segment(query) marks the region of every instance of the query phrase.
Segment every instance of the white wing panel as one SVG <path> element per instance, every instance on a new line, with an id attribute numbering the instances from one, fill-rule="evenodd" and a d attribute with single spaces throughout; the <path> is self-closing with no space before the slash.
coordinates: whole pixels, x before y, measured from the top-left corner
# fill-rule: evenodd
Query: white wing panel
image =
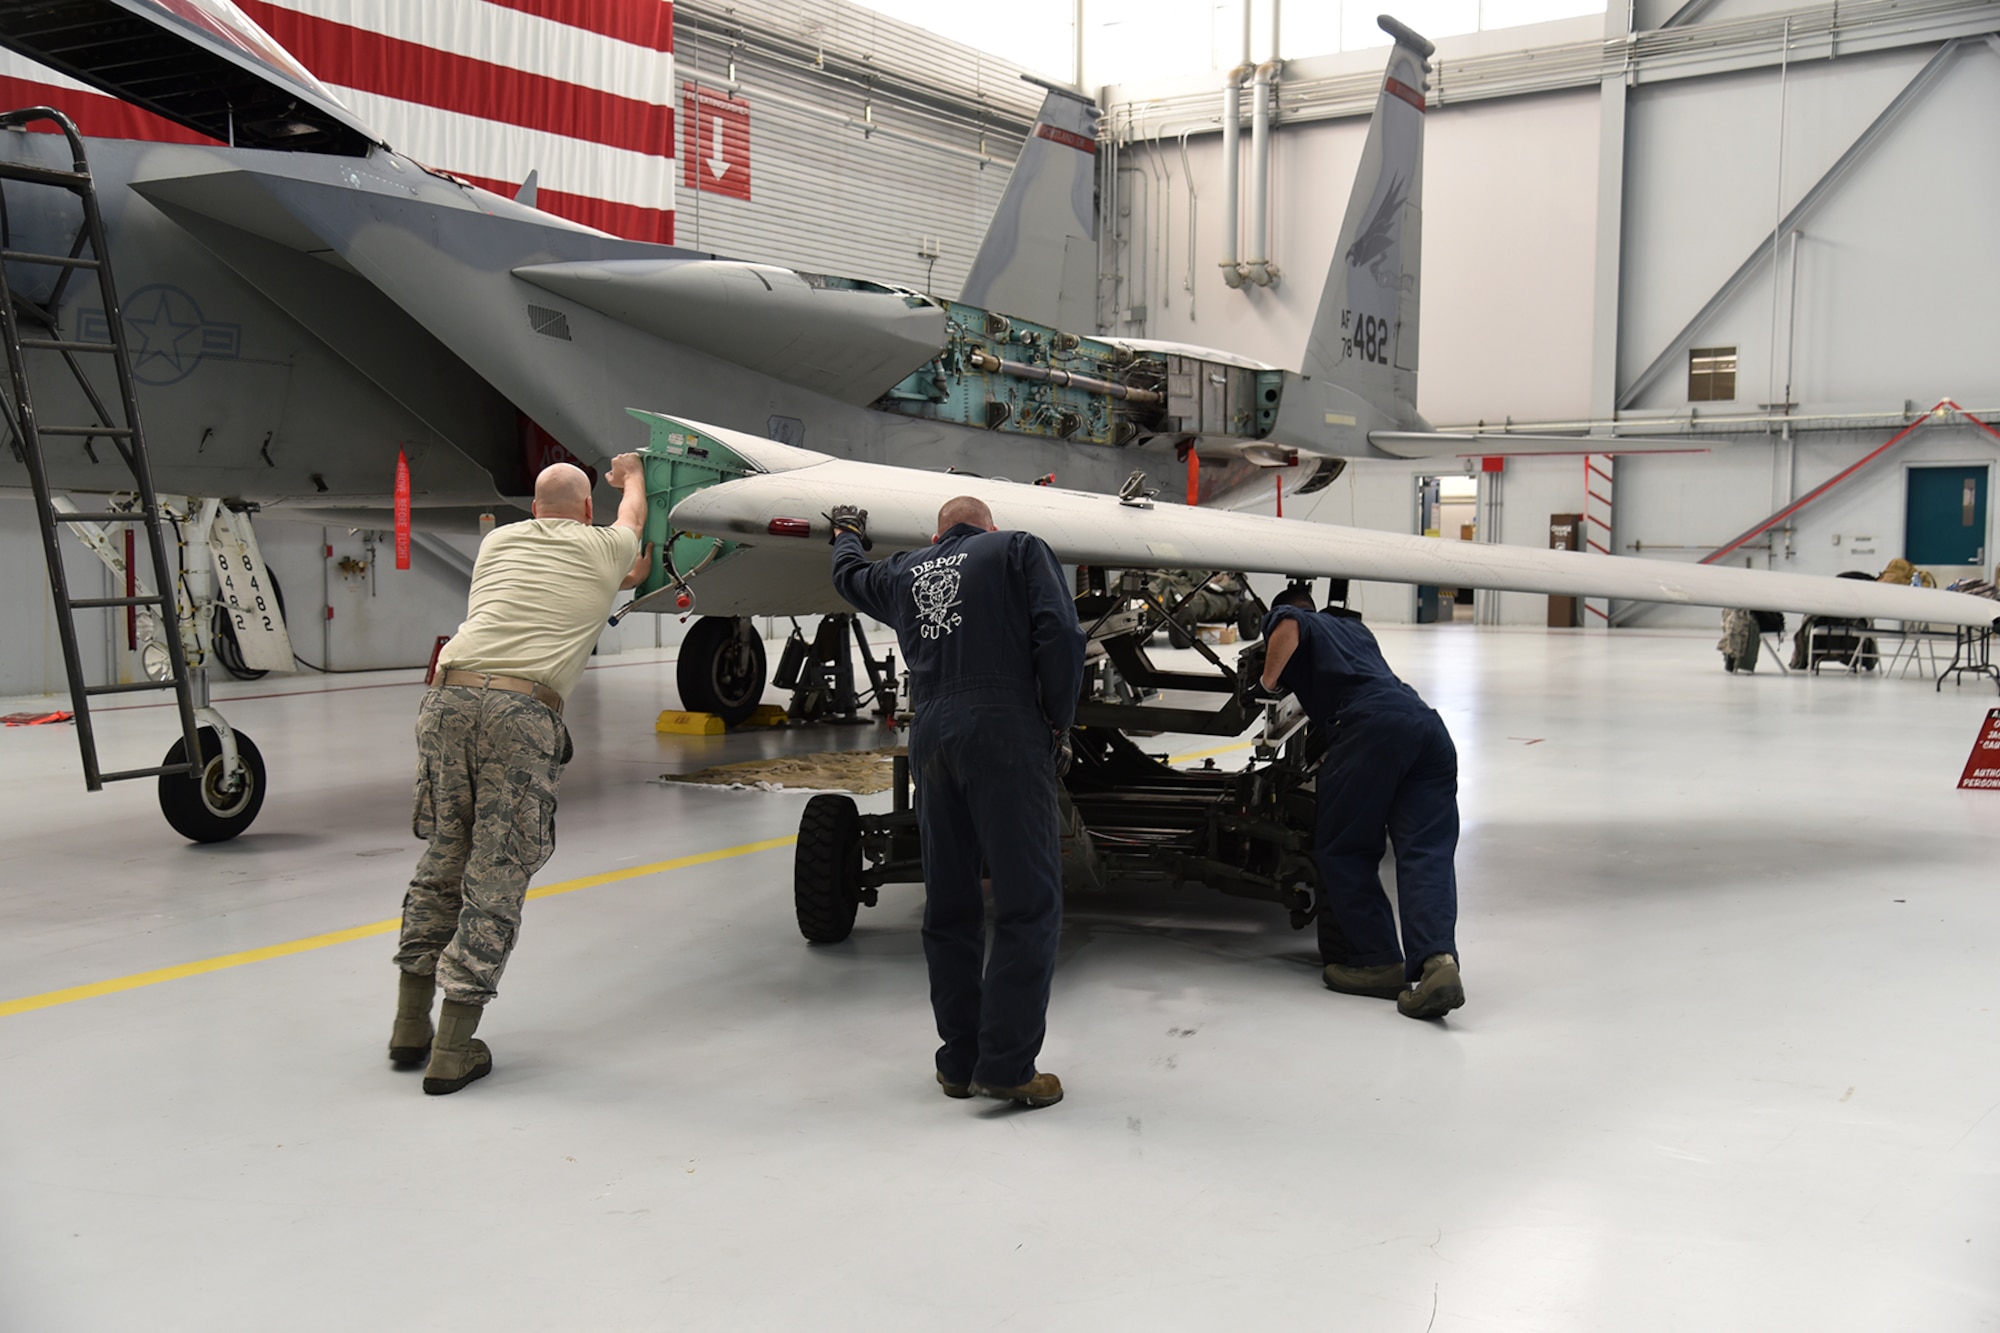
<path id="1" fill-rule="evenodd" d="M 698 491 L 675 508 L 672 521 L 680 530 L 728 536 L 747 544 L 790 548 L 831 537 L 823 512 L 842 503 L 864 506 L 878 553 L 929 544 L 940 505 L 956 495 L 974 495 L 988 502 L 1000 527 L 1030 531 L 1047 540 L 1065 563 L 1128 567 L 1208 569 L 1439 585 L 1984 627 L 2000 621 L 2000 604 L 1963 594 L 1809 575 L 1684 565 L 1638 558 L 1459 542 L 1173 505 L 1131 506 L 1107 496 L 829 458 L 712 427 L 692 426 L 719 439 L 765 473 Z M 772 521 L 781 518 L 807 520 L 811 538 L 771 536 Z"/>

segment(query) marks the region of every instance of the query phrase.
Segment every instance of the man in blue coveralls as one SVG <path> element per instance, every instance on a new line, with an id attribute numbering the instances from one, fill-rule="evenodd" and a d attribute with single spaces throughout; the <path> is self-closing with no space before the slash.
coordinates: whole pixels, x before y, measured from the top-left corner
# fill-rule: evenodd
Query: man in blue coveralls
<path id="1" fill-rule="evenodd" d="M 1318 928 L 1326 986 L 1338 992 L 1395 999 L 1401 1013 L 1414 1018 L 1438 1018 L 1465 1003 L 1454 936 L 1457 904 L 1454 858 L 1458 832 L 1456 749 L 1440 717 L 1387 666 L 1376 640 L 1357 615 L 1344 607 L 1346 581 L 1336 579 L 1325 611 L 1313 611 L 1310 584 L 1295 584 L 1275 599 L 1264 626 L 1267 646 L 1262 682 L 1267 691 L 1291 690 L 1330 745 L 1317 777 L 1316 863 L 1322 892 Z M 1395 849 L 1402 937 L 1378 873 L 1387 838 Z"/>
<path id="2" fill-rule="evenodd" d="M 949 1097 L 988 1096 L 1036 1108 L 1062 1100 L 1058 1076 L 1036 1071 L 1060 932 L 1061 884 L 1057 779 L 1067 762 L 1086 642 L 1060 567 L 1047 543 L 1026 532 L 1000 532 L 986 503 L 962 496 L 942 506 L 932 547 L 869 562 L 865 510 L 834 507 L 833 583 L 847 603 L 895 629 L 910 671 L 914 719 L 909 740 L 926 888 L 923 939 L 940 1046 L 936 1056 L 936 1080 Z M 985 956 L 982 864 L 990 878 L 996 916 L 989 960 Z"/>

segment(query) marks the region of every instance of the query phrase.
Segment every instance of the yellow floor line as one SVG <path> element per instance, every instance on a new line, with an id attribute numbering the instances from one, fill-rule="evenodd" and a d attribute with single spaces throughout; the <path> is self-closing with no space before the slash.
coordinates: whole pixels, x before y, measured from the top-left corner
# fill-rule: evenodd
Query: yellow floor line
<path id="1" fill-rule="evenodd" d="M 22 1013 L 273 959 L 394 932 L 400 925 L 399 917 L 273 945 L 1 1002 L 0 1018 Z M 529 890 L 528 899 L 542 898 L 616 882 L 683 869 L 792 845 L 797 839 L 789 835 L 564 881 Z"/>
<path id="2" fill-rule="evenodd" d="M 1223 746 L 1169 756 L 1168 764 L 1180 764 L 1249 748 L 1255 743 L 1247 740 Z"/>

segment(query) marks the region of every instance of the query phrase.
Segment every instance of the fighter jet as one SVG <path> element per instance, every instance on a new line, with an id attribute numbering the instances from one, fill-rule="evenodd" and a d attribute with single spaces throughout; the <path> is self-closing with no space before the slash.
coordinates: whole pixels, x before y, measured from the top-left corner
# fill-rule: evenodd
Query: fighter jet
<path id="1" fill-rule="evenodd" d="M 7 288 L 16 314 L 49 332 L 16 356 L 16 384 L 40 381 L 33 406 L 41 421 L 100 422 L 116 377 L 98 366 L 51 380 L 50 370 L 122 328 L 151 472 L 164 491 L 385 528 L 402 456 L 418 524 L 471 526 L 478 513 L 522 506 L 538 462 L 560 456 L 597 464 L 646 437 L 625 409 L 648 408 L 842 459 L 919 473 L 1056 479 L 1067 492 L 1115 497 L 1135 471 L 1151 470 L 1171 503 L 1198 472 L 1202 502 L 1225 505 L 1271 468 L 1295 469 L 1295 492 L 1323 488 L 1351 456 L 1604 451 L 1605 440 L 1436 434 L 1415 410 L 1424 94 L 1431 44 L 1387 18 L 1395 42 L 1315 322 L 1295 369 L 1180 344 L 1098 337 L 1062 324 L 1088 310 L 1081 261 L 1092 253 L 1095 108 L 1072 95 L 1050 92 L 961 299 L 605 235 L 429 168 L 399 153 L 226 0 L 0 0 L 0 44 L 191 130 L 185 143 L 90 139 L 79 146 L 102 212 L 102 249 L 123 308 L 91 272 L 19 257 L 77 255 L 85 248 L 72 196 L 29 188 L 77 166 L 63 137 L 1 129 Z M 720 711 L 761 695 L 765 662 L 746 615 L 810 610 L 770 582 L 759 598 L 703 598 L 716 618 L 683 649 L 679 675 L 690 705 Z M 129 489 L 129 475 L 78 429 L 48 447 L 48 485 L 75 494 Z M 0 451 L 0 485 L 23 485 L 26 405 L 9 400 L 14 449 Z M 1206 550 L 1160 547 L 1154 564 L 1220 567 Z M 667 542 L 653 588 L 684 578 Z M 255 813 L 247 797 L 216 827 L 224 837 Z M 717 561 L 710 583 L 753 565 Z M 725 677 L 742 697 L 710 697 Z M 226 732 L 216 763 L 236 764 Z M 1482 570 L 1470 584 L 1512 587 Z"/>

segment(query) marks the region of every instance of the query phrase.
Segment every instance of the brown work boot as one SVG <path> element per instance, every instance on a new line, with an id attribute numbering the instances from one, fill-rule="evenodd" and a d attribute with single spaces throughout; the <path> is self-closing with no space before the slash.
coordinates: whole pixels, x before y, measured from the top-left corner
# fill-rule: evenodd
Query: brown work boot
<path id="1" fill-rule="evenodd" d="M 397 1012 L 389 1043 L 389 1057 L 394 1067 L 400 1069 L 416 1068 L 428 1062 L 433 1034 L 430 1012 L 435 990 L 434 975 L 399 971 Z"/>
<path id="2" fill-rule="evenodd" d="M 482 1007 L 448 999 L 442 1003 L 437 1031 L 423 1085 L 425 1094 L 440 1095 L 453 1093 L 491 1072 L 493 1064 L 489 1049 L 485 1043 L 473 1036 L 482 1015 Z"/>
<path id="3" fill-rule="evenodd" d="M 945 1096 L 957 1099 L 965 1099 L 974 1095 L 969 1082 L 954 1082 L 949 1080 L 940 1070 L 936 1075 L 936 1080 Z"/>
<path id="4" fill-rule="evenodd" d="M 1326 987 L 1341 993 L 1392 1000 L 1397 999 L 1407 986 L 1404 965 L 1400 963 L 1372 966 L 1351 966 L 1337 963 L 1327 965 L 1322 972 Z"/>
<path id="5" fill-rule="evenodd" d="M 1421 977 L 1415 986 L 1397 997 L 1399 1012 L 1409 1017 L 1422 1019 L 1439 1018 L 1464 1004 L 1465 995 L 1458 965 L 1454 956 L 1447 953 L 1439 953 L 1424 960 Z"/>
<path id="6" fill-rule="evenodd" d="M 971 1092 L 984 1097 L 1012 1101 L 1031 1109 L 1051 1105 L 1062 1100 L 1064 1093 L 1059 1078 L 1052 1073 L 1038 1072 L 1027 1083 L 1012 1087 L 1001 1087 L 973 1081 L 968 1085 Z"/>

